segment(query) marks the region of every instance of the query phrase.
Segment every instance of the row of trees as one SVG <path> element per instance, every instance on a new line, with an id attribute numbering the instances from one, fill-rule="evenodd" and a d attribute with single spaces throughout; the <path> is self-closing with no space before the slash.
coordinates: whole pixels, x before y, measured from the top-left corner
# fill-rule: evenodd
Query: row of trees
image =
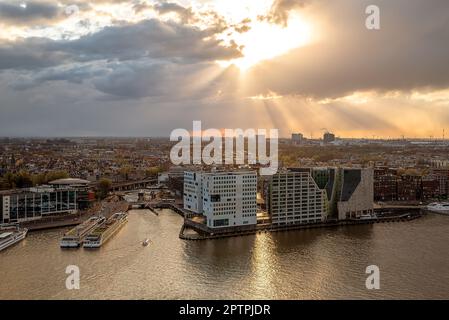
<path id="1" fill-rule="evenodd" d="M 102 199 L 106 198 L 112 186 L 112 182 L 110 179 L 106 178 L 101 178 L 97 186 L 96 195 L 97 198 Z M 151 167 L 146 170 L 145 173 L 146 177 L 157 177 L 159 173 L 163 172 L 163 168 L 159 166 L 154 166 L 156 167 Z M 127 177 L 130 171 L 130 167 L 129 166 L 125 166 L 121 168 L 119 173 L 124 177 L 128 178 Z"/>
<path id="2" fill-rule="evenodd" d="M 65 178 L 70 177 L 66 171 L 52 171 L 44 173 L 35 174 L 31 174 L 26 171 L 20 171 L 16 173 L 7 172 L 4 176 L 0 178 L 0 189 L 4 189 L 25 188 L 32 187 L 38 185 L 46 184 L 53 180 Z"/>
<path id="3" fill-rule="evenodd" d="M 7 172 L 3 177 L 0 177 L 0 190 L 3 190 L 19 188 L 27 188 L 39 185 L 47 184 L 48 182 L 59 179 L 68 178 L 69 174 L 65 171 L 54 171 L 37 174 L 31 174 L 26 171 L 20 171 L 16 173 Z M 97 198 L 102 199 L 106 198 L 112 186 L 112 180 L 103 177 L 99 182 L 97 187 L 96 194 Z M 148 177 L 154 177 L 164 170 L 161 166 L 149 167 L 144 173 Z M 126 178 L 131 170 L 129 167 L 123 167 L 120 173 Z"/>

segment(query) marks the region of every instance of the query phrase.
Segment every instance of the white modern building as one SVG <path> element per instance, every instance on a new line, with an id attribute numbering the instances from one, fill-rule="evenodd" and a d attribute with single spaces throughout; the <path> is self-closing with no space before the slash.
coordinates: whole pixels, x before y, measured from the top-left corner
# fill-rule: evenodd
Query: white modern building
<path id="1" fill-rule="evenodd" d="M 184 208 L 197 213 L 202 213 L 206 219 L 207 226 L 211 228 L 216 228 L 255 225 L 257 224 L 257 173 L 254 171 L 234 171 L 230 172 L 186 172 L 184 177 Z"/>
<path id="2" fill-rule="evenodd" d="M 191 211 L 200 215 L 203 211 L 202 186 L 202 172 L 184 172 L 184 193 L 183 197 L 184 209 Z"/>
<path id="3" fill-rule="evenodd" d="M 290 171 L 280 172 L 274 175 L 269 183 L 268 206 L 273 225 L 305 224 L 323 222 L 327 216 L 328 203 L 325 189 L 320 189 L 312 176 L 310 168 L 299 171 Z"/>

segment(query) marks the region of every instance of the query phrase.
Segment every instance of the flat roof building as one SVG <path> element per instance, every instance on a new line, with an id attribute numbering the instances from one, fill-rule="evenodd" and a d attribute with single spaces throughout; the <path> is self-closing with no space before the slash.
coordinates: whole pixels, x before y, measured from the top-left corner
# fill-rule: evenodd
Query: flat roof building
<path id="1" fill-rule="evenodd" d="M 184 209 L 204 215 L 206 219 L 206 223 L 209 228 L 216 228 L 233 227 L 253 225 L 257 225 L 257 175 L 256 171 L 232 171 L 228 172 L 185 172 L 184 179 Z"/>
<path id="2" fill-rule="evenodd" d="M 310 169 L 302 169 L 304 170 L 279 172 L 271 177 L 269 184 L 268 209 L 273 225 L 305 224 L 322 222 L 327 218 L 327 202 L 326 191 L 320 188 L 312 177 Z"/>

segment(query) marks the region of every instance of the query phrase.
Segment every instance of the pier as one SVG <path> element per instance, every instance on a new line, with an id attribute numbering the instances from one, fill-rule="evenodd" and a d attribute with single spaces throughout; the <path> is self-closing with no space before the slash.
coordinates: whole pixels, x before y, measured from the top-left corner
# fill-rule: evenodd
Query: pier
<path id="1" fill-rule="evenodd" d="M 211 229 L 204 224 L 196 222 L 186 218 L 179 234 L 179 237 L 184 240 L 203 240 L 252 235 L 263 232 L 282 232 L 298 230 L 324 228 L 330 228 L 359 225 L 371 225 L 377 223 L 383 223 L 406 222 L 421 218 L 424 213 L 420 208 L 414 207 L 413 209 L 407 208 L 401 208 L 401 210 L 395 212 L 389 207 L 387 215 L 371 219 L 330 220 L 318 223 L 308 224 L 295 224 L 278 226 L 269 224 L 262 224 L 250 226 L 225 228 L 221 229 Z M 194 230 L 196 234 L 187 234 L 185 230 Z"/>
<path id="2" fill-rule="evenodd" d="M 185 210 L 179 205 L 173 202 L 156 201 L 152 201 L 150 202 L 140 202 L 130 203 L 129 205 L 129 209 L 147 209 L 158 215 L 156 209 L 169 209 L 173 211 L 181 216 L 185 218 L 191 216 L 191 213 L 186 210 Z"/>
<path id="3" fill-rule="evenodd" d="M 38 231 L 42 230 L 76 226 L 86 221 L 90 218 L 97 215 L 101 215 L 108 218 L 113 214 L 117 212 L 128 211 L 128 203 L 124 201 L 107 201 L 107 200 L 100 203 L 96 203 L 93 207 L 83 212 L 79 212 L 75 214 L 70 214 L 55 216 L 44 217 L 38 220 L 23 222 L 20 223 L 20 227 L 26 228 L 30 231 Z"/>

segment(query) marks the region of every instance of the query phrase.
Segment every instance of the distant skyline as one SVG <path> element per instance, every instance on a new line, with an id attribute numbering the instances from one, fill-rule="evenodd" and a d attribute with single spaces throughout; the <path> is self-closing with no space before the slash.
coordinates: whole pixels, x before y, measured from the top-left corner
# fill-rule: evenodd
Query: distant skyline
<path id="1" fill-rule="evenodd" d="M 158 135 L 150 136 L 139 135 L 131 136 L 126 135 L 118 136 L 111 135 L 73 136 L 57 136 L 36 135 L 32 136 L 0 136 L 0 139 L 167 139 L 167 140 L 171 138 L 168 136 L 156 136 Z M 436 136 L 428 137 L 410 137 L 402 136 L 394 137 L 396 136 L 386 137 L 370 136 L 352 137 L 344 137 L 336 135 L 336 140 L 360 140 L 383 141 L 396 141 L 400 140 L 411 141 L 416 141 L 449 142 L 449 137 L 445 136 L 445 138 Z M 304 136 L 305 139 L 315 141 L 323 140 L 323 135 L 319 136 L 317 135 L 312 138 L 309 136 Z M 279 139 L 284 140 L 291 140 L 291 136 L 280 136 Z"/>
<path id="2" fill-rule="evenodd" d="M 322 137 L 321 128 L 326 128 L 341 137 L 378 138 L 399 137 L 441 139 L 443 128 L 449 134 L 449 17 L 449 2 L 445 0 L 352 0 L 340 1 L 318 0 L 180 0 L 176 1 L 112 0 L 89 1 L 83 0 L 42 0 L 0 2 L 0 137 L 119 136 L 166 137 L 176 128 L 191 128 L 192 120 L 201 120 L 207 128 L 279 128 L 281 137 L 290 137 L 292 132 L 300 132 L 307 136 Z M 377 31 L 365 29 L 365 7 L 376 4 L 380 8 L 381 29 Z"/>

